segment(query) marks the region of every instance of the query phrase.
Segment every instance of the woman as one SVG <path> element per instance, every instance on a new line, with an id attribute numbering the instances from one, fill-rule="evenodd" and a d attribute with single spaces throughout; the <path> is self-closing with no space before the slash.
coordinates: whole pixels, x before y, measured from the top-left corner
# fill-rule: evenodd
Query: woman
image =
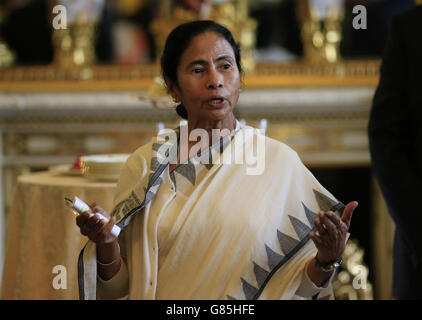
<path id="1" fill-rule="evenodd" d="M 197 21 L 178 26 L 168 37 L 162 59 L 163 76 L 170 94 L 178 104 L 177 113 L 188 120 L 187 126 L 180 126 L 175 131 L 175 140 L 170 133 L 164 138 L 159 136 L 133 153 L 122 170 L 115 197 L 115 206 L 109 223 L 105 225 L 95 217 L 82 214 L 76 219 L 82 233 L 91 239 L 80 255 L 79 265 L 80 294 L 82 299 L 111 299 L 118 298 L 141 299 L 290 299 L 333 298 L 331 281 L 344 249 L 352 214 L 358 202 L 351 202 L 345 207 L 323 188 L 303 165 L 295 152 L 284 144 L 264 136 L 252 127 L 241 125 L 232 113 L 239 96 L 242 70 L 239 49 L 228 29 L 211 21 Z M 264 162 L 264 171 L 247 173 L 247 163 L 216 161 L 229 158 L 239 145 L 247 156 L 259 141 L 264 142 L 264 149 L 259 149 L 258 160 Z M 183 136 L 186 131 L 190 134 L 200 131 L 202 147 L 198 153 L 196 140 L 185 141 Z M 116 222 L 124 229 L 117 240 L 109 231 Z M 94 204 L 92 210 L 108 214 Z M 342 211 L 341 218 L 332 211 Z"/>

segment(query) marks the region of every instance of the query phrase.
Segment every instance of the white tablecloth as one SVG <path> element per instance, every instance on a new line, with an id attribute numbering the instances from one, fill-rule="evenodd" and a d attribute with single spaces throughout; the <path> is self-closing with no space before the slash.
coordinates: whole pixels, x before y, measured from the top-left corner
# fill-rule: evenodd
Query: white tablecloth
<path id="1" fill-rule="evenodd" d="M 75 221 L 75 217 L 65 203 L 63 198 L 77 196 L 89 204 L 96 202 L 109 212 L 112 210 L 112 205 L 116 183 L 90 181 L 82 177 L 66 176 L 50 172 L 41 172 L 26 175 L 19 177 L 10 214 L 10 219 L 7 234 L 6 253 L 3 272 L 2 299 L 78 299 L 77 268 L 77 260 L 79 252 L 88 239 L 81 235 Z"/>

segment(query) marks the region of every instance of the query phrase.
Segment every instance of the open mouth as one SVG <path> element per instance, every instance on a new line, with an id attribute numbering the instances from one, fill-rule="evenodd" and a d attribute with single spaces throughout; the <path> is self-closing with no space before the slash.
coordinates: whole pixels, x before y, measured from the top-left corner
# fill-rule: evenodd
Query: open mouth
<path id="1" fill-rule="evenodd" d="M 225 100 L 222 98 L 215 98 L 208 100 L 208 104 L 212 106 L 217 106 L 215 107 L 221 106 L 224 102 Z"/>

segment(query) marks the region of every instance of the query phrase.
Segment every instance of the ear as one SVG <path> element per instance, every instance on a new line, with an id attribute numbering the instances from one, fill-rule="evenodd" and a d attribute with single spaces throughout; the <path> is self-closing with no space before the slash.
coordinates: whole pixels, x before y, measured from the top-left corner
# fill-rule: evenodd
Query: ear
<path id="1" fill-rule="evenodd" d="M 175 102 L 178 101 L 180 101 L 180 96 L 179 91 L 177 85 L 172 82 L 167 78 L 165 77 L 164 79 L 166 87 L 168 92 L 172 97 Z"/>

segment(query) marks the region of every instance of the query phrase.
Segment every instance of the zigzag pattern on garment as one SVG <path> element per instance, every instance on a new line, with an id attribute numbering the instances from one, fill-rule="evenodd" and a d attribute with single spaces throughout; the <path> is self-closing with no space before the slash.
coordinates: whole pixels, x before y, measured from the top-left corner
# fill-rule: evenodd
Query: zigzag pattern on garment
<path id="1" fill-rule="evenodd" d="M 167 166 L 168 162 L 164 156 L 170 154 L 170 149 L 173 145 L 166 144 L 170 147 L 161 149 L 161 146 L 167 143 L 168 139 L 163 138 L 163 136 L 158 136 L 152 146 L 152 151 L 153 155 L 150 164 L 150 173 L 147 188 L 143 187 L 143 193 L 140 197 L 144 199 L 142 203 L 134 191 L 131 192 L 128 198 L 118 203 L 113 210 L 111 214 L 112 216 L 116 216 L 116 220 L 121 228 L 125 228 L 129 224 L 134 212 L 132 212 L 135 208 L 142 209 L 141 205 L 145 206 L 148 203 L 154 198 L 163 179 L 164 171 L 155 179 L 153 179 L 156 172 L 163 167 Z M 178 135 L 179 128 L 173 129 Z"/>
<path id="2" fill-rule="evenodd" d="M 267 258 L 268 270 L 257 263 L 253 260 L 253 270 L 257 286 L 250 283 L 243 278 L 240 278 L 242 285 L 245 300 L 254 300 L 258 299 L 267 284 L 271 278 L 299 249 L 303 247 L 310 238 L 308 233 L 315 230 L 314 220 L 318 215 L 307 207 L 303 202 L 301 202 L 308 222 L 307 224 L 296 217 L 288 215 L 291 224 L 297 236 L 297 239 L 286 234 L 277 229 L 276 233 L 279 245 L 279 250 L 273 250 L 265 243 L 265 247 Z M 312 189 L 320 210 L 325 211 L 337 211 L 341 213 L 344 208 L 343 204 L 330 198 L 318 191 Z M 322 300 L 330 299 L 330 295 L 319 298 L 319 293 L 312 298 Z M 237 300 L 233 296 L 227 295 L 228 300 Z"/>
<path id="3" fill-rule="evenodd" d="M 136 194 L 132 191 L 129 196 L 129 197 L 122 201 L 117 204 L 111 214 L 111 216 L 115 216 L 116 217 L 116 221 L 119 221 L 133 208 L 140 205 L 141 203 L 140 199 L 138 198 Z"/>

